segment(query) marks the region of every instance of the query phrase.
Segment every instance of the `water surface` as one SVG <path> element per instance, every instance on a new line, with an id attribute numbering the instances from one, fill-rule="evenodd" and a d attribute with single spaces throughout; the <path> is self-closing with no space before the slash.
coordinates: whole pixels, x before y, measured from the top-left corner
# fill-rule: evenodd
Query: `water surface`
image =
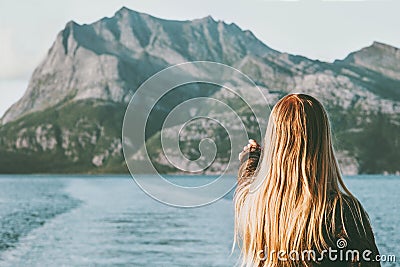
<path id="1" fill-rule="evenodd" d="M 31 176 L 0 176 L 0 266 L 205 266 L 233 266 L 236 262 L 237 254 L 230 255 L 233 238 L 233 205 L 229 196 L 209 206 L 192 209 L 173 208 L 162 204 L 145 195 L 129 176 Z M 400 249 L 400 197 L 398 193 L 400 186 L 400 177 L 382 176 L 355 176 L 346 178 L 346 183 L 368 211 L 373 227 L 381 254 L 399 254 Z M 187 177 L 169 177 L 178 184 L 199 185 L 211 181 L 214 177 L 204 177 L 189 181 Z M 388 263 L 383 266 L 400 266 L 395 263 Z"/>

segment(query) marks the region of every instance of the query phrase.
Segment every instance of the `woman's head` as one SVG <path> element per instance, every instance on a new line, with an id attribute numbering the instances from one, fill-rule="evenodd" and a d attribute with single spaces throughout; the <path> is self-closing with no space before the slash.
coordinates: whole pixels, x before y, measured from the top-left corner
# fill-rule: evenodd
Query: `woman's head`
<path id="1" fill-rule="evenodd" d="M 237 189 L 235 196 L 235 206 L 236 210 L 235 227 L 237 235 L 241 240 L 243 265 L 256 266 L 263 264 L 267 266 L 289 266 L 294 263 L 290 261 L 281 261 L 266 251 L 298 251 L 314 249 L 321 252 L 327 245 L 325 233 L 335 229 L 335 225 L 329 225 L 333 222 L 328 218 L 336 208 L 337 202 L 341 207 L 343 190 L 346 195 L 352 196 L 343 183 L 333 150 L 329 122 L 327 115 L 321 103 L 311 96 L 303 94 L 290 94 L 281 99 L 274 107 L 270 116 L 264 143 L 263 153 L 253 182 Z"/>
<path id="2" fill-rule="evenodd" d="M 312 190 L 317 193 L 324 193 L 331 189 L 335 189 L 339 170 L 333 151 L 329 121 L 325 110 L 320 102 L 311 96 L 303 94 L 290 94 L 281 99 L 273 108 L 268 125 L 267 133 L 264 142 L 267 154 L 263 155 L 268 157 L 268 165 L 270 168 L 270 172 L 281 173 L 286 182 L 294 182 L 289 185 L 297 184 L 297 188 L 307 190 L 302 193 L 311 193 L 307 191 Z M 319 190 L 315 187 L 326 187 L 326 188 Z"/>

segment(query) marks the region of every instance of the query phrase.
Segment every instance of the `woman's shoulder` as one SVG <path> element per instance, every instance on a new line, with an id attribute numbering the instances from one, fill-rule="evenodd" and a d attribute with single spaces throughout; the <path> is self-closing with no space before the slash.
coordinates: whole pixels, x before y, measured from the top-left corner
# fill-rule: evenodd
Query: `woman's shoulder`
<path id="1" fill-rule="evenodd" d="M 347 195 L 343 195 L 342 199 L 340 219 L 336 218 L 337 229 L 336 236 L 336 240 L 345 240 L 347 250 L 348 249 L 355 249 L 361 252 L 365 250 L 370 250 L 373 255 L 377 255 L 379 253 L 376 245 L 375 240 L 374 234 L 371 226 L 370 219 L 366 211 L 358 199 Z"/>
<path id="2" fill-rule="evenodd" d="M 370 222 L 369 217 L 367 213 L 361 204 L 356 198 L 343 194 L 339 199 L 336 205 L 335 218 L 335 223 L 337 227 L 338 231 L 337 233 L 338 237 L 347 238 L 351 239 L 360 238 L 368 236 L 368 231 L 370 227 Z"/>
<path id="3" fill-rule="evenodd" d="M 379 254 L 376 244 L 369 217 L 359 200 L 351 196 L 343 194 L 335 197 L 333 202 L 337 202 L 333 208 L 332 212 L 333 231 L 330 232 L 328 245 L 334 249 L 344 250 L 347 254 L 347 251 L 358 251 L 358 255 L 351 259 L 347 259 L 348 266 L 380 266 L 379 262 L 372 261 L 368 261 L 362 258 L 362 253 L 367 250 L 371 252 L 369 256 L 373 259 Z"/>

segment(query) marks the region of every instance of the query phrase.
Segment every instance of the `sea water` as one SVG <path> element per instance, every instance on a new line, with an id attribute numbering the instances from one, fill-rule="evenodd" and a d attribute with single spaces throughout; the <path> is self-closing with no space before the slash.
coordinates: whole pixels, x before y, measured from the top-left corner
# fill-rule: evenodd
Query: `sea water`
<path id="1" fill-rule="evenodd" d="M 237 261 L 237 252 L 231 253 L 233 238 L 233 206 L 231 194 L 213 204 L 200 208 L 188 209 L 170 207 L 156 201 L 145 194 L 129 176 L 40 176 L 28 175 L 8 176 L 2 175 L 0 179 L 0 266 L 205 266 L 234 266 Z M 345 182 L 365 207 L 370 217 L 380 253 L 400 257 L 400 176 L 353 176 L 345 178 Z M 206 184 L 214 177 L 170 177 L 178 184 L 185 184 L 192 179 L 192 185 Z M 383 266 L 400 266 L 397 262 L 383 263 Z"/>

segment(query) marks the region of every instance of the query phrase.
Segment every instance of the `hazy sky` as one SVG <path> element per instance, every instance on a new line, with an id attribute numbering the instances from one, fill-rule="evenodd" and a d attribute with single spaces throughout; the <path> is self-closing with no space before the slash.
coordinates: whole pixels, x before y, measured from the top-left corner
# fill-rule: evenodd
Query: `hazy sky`
<path id="1" fill-rule="evenodd" d="M 374 40 L 400 47 L 400 0 L 342 1 L 301 0 L 297 1 L 245 0 L 204 0 L 200 1 L 186 0 L 143 0 L 139 1 L 109 0 L 73 0 L 65 1 L 43 0 L 0 0 L 0 116 L 14 102 L 20 98 L 25 90 L 30 77 L 34 69 L 44 57 L 58 34 L 70 19 L 80 23 L 90 23 L 106 16 L 110 17 L 122 6 L 163 18 L 180 20 L 199 18 L 211 15 L 217 20 L 223 20 L 227 22 L 234 22 L 243 29 L 249 29 L 260 39 L 269 46 L 277 50 L 305 56 L 326 61 L 343 58 L 349 53 L 371 44 Z"/>

